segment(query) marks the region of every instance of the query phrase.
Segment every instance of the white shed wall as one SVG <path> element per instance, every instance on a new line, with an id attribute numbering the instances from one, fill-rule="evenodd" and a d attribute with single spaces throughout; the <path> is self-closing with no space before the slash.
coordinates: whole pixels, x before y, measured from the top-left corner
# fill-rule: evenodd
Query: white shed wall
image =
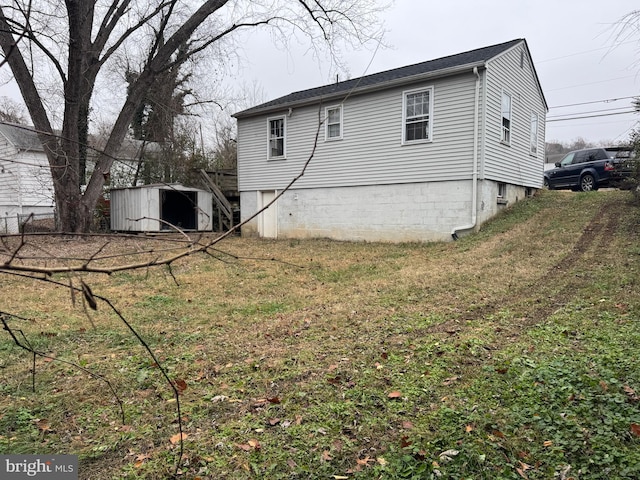
<path id="1" fill-rule="evenodd" d="M 212 229 L 213 208 L 212 201 L 212 193 L 201 190 L 196 190 L 181 186 L 172 185 L 159 187 L 146 187 L 112 190 L 110 199 L 111 217 L 111 230 L 118 231 L 153 232 L 162 231 L 163 224 L 159 220 L 161 216 L 161 190 L 197 191 L 197 230 L 207 231 Z"/>

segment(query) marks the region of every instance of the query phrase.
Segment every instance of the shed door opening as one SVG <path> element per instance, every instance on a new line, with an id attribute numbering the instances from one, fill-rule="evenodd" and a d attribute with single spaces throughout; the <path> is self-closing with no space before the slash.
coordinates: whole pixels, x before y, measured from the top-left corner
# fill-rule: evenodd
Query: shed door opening
<path id="1" fill-rule="evenodd" d="M 171 225 L 184 230 L 197 230 L 197 192 L 169 190 L 162 190 L 161 210 L 160 214 L 163 221 L 161 225 L 161 230 L 172 230 Z"/>

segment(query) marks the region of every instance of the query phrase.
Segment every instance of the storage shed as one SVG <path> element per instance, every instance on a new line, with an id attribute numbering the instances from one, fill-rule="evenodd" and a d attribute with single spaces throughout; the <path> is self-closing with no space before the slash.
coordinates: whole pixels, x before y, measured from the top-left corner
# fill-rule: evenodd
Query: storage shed
<path id="1" fill-rule="evenodd" d="M 157 232 L 167 232 L 178 229 L 191 231 L 203 231 L 212 230 L 212 193 L 194 188 L 189 188 L 179 184 L 156 184 L 128 188 L 114 189 L 110 192 L 111 231 Z"/>

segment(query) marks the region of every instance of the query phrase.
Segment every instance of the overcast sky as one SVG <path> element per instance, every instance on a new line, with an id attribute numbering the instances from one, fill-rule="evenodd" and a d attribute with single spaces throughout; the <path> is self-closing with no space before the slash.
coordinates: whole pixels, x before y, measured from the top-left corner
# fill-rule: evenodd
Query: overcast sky
<path id="1" fill-rule="evenodd" d="M 339 75 L 342 80 L 438 58 L 519 38 L 526 38 L 549 108 L 547 119 L 546 142 L 559 141 L 569 143 L 581 136 L 587 141 L 613 144 L 627 140 L 631 131 L 640 119 L 640 114 L 632 113 L 631 97 L 640 94 L 640 31 L 622 40 L 618 37 L 620 20 L 640 6 L 637 0 L 395 0 L 391 8 L 383 14 L 387 33 L 384 41 L 390 48 L 351 50 L 345 51 L 343 60 L 346 67 Z M 267 32 L 257 33 L 253 31 L 242 43 L 242 69 L 227 81 L 232 85 L 258 86 L 264 96 L 253 102 L 267 101 L 289 93 L 335 82 L 336 69 L 327 59 L 320 61 L 314 58 L 306 45 L 293 45 L 287 50 L 275 46 Z M 18 90 L 10 84 L 0 85 L 0 95 L 16 96 Z M 102 104 L 96 111 L 109 111 L 109 105 Z"/>
<path id="2" fill-rule="evenodd" d="M 640 115 L 618 113 L 632 110 L 630 97 L 640 94 L 640 32 L 618 45 L 616 26 L 622 17 L 640 7 L 636 0 L 397 0 L 385 15 L 386 41 L 393 48 L 346 53 L 345 57 L 350 78 L 433 59 L 519 38 L 526 38 L 549 107 L 546 140 L 568 142 L 580 137 L 593 142 L 605 141 L 612 143 L 626 140 Z M 286 52 L 273 47 L 260 36 L 253 36 L 245 46 L 244 79 L 257 81 L 268 100 L 296 91 L 314 87 L 335 81 L 335 73 L 327 62 L 320 63 L 302 48 Z M 555 121 L 561 118 L 592 116 L 597 117 Z"/>

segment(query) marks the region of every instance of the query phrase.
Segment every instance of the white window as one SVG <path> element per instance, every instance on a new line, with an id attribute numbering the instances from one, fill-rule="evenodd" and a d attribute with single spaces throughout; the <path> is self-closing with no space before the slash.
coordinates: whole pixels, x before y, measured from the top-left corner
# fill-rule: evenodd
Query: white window
<path id="1" fill-rule="evenodd" d="M 433 86 L 425 89 L 407 91 L 403 93 L 403 133 L 402 144 L 431 141 L 432 137 Z"/>
<path id="2" fill-rule="evenodd" d="M 285 116 L 280 117 L 268 118 L 268 159 L 285 158 L 286 154 L 286 125 Z"/>
<path id="3" fill-rule="evenodd" d="M 507 187 L 505 183 L 498 183 L 498 193 L 497 195 L 498 199 L 506 199 L 507 195 Z"/>
<path id="4" fill-rule="evenodd" d="M 533 156 L 537 154 L 538 144 L 538 117 L 537 113 L 533 112 L 531 114 L 531 120 L 530 143 L 530 152 Z"/>
<path id="5" fill-rule="evenodd" d="M 336 140 L 342 138 L 342 108 L 339 104 L 338 106 L 327 107 L 325 110 L 325 140 Z"/>
<path id="6" fill-rule="evenodd" d="M 502 94 L 502 106 L 501 110 L 502 124 L 502 133 L 501 140 L 503 143 L 510 144 L 511 138 L 511 131 L 512 127 L 511 122 L 512 114 L 511 97 L 508 93 L 504 92 Z"/>

